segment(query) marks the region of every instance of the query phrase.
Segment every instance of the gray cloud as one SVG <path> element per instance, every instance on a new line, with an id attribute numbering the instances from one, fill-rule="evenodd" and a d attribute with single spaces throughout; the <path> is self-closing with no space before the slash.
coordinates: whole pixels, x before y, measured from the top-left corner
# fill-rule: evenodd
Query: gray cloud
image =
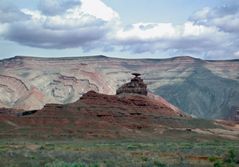
<path id="1" fill-rule="evenodd" d="M 140 25 L 139 29 L 140 28 L 142 30 L 147 30 L 155 27 L 156 26 L 158 25 L 156 24 L 155 24 L 151 23 L 153 24 L 144 25 Z"/>
<path id="2" fill-rule="evenodd" d="M 208 26 L 214 26 L 218 27 L 221 31 L 230 32 L 235 32 L 239 33 L 239 4 L 235 4 L 233 5 L 226 5 L 224 6 L 211 9 L 209 8 L 205 8 L 195 13 L 190 19 L 192 21 L 196 24 L 200 24 Z"/>
<path id="3" fill-rule="evenodd" d="M 50 29 L 46 29 L 43 27 L 38 25 L 31 22 L 30 23 L 12 24 L 9 28 L 7 32 L 4 36 L 6 39 L 17 42 L 23 45 L 31 46 L 32 47 L 45 48 L 49 49 L 54 48 L 60 49 L 80 47 L 86 50 L 92 49 L 98 47 L 91 44 L 89 44 L 103 39 L 108 30 L 107 28 L 102 25 L 102 26 L 81 27 L 76 29 L 62 29 L 58 31 Z"/>
<path id="4" fill-rule="evenodd" d="M 154 53 L 158 51 L 162 51 L 166 52 L 169 51 L 173 51 L 180 54 L 191 54 L 199 56 L 201 55 L 208 54 L 213 54 L 213 50 L 218 52 L 220 50 L 226 52 L 220 52 L 224 54 L 229 50 L 223 45 L 222 41 L 218 40 L 218 41 L 212 38 L 206 37 L 203 38 L 199 37 L 194 38 L 190 37 L 181 37 L 183 38 L 171 39 L 160 39 L 152 41 L 148 40 L 142 41 L 132 40 L 125 42 L 120 43 L 119 46 L 123 46 L 121 51 L 129 51 L 133 53 L 145 53 L 147 52 Z M 215 55 L 215 57 L 219 55 Z"/>
<path id="5" fill-rule="evenodd" d="M 19 19 L 16 23 L 14 17 L 8 17 L 8 21 L 7 28 L 2 36 L 4 39 L 16 42 L 22 45 L 33 47 L 51 49 L 58 49 L 75 48 L 79 47 L 84 51 L 88 51 L 97 48 L 106 48 L 103 43 L 106 43 L 106 38 L 107 34 L 111 31 L 111 29 L 107 22 L 103 20 L 91 15 L 80 11 L 79 2 L 76 6 L 72 6 L 76 1 L 56 1 L 60 3 L 60 8 L 57 7 L 57 11 L 53 9 L 54 13 L 57 12 L 64 12 L 59 15 L 47 15 L 50 13 L 44 14 L 35 10 L 11 10 L 12 16 L 17 16 L 20 12 L 27 16 L 27 18 L 21 20 Z M 71 6 L 71 12 L 63 11 Z M 61 6 L 65 8 L 64 10 L 61 7 Z"/>
<path id="6" fill-rule="evenodd" d="M 80 0 L 40 0 L 38 6 L 39 9 L 43 14 L 48 15 L 56 15 L 64 13 L 67 9 L 71 8 L 78 5 L 79 7 L 81 3 Z"/>
<path id="7" fill-rule="evenodd" d="M 122 51 L 128 51 L 132 53 L 147 53 L 147 52 L 156 54 L 155 53 L 159 52 L 158 54 L 162 53 L 163 52 L 173 52 L 175 57 L 175 55 L 191 55 L 208 59 L 217 59 L 234 58 L 238 58 L 238 55 L 234 55 L 234 53 L 238 50 L 238 46 L 234 44 L 230 44 L 230 41 L 226 39 L 213 39 L 213 37 L 197 38 L 183 37 L 185 38 L 171 39 L 166 39 L 154 41 L 132 41 L 132 40 L 125 43 L 120 43 L 119 46 L 122 46 Z"/>
<path id="8" fill-rule="evenodd" d="M 0 4 L 0 22 L 2 23 L 6 23 L 18 21 L 23 21 L 29 19 L 29 16 L 20 11 L 18 8 L 12 5 Z"/>

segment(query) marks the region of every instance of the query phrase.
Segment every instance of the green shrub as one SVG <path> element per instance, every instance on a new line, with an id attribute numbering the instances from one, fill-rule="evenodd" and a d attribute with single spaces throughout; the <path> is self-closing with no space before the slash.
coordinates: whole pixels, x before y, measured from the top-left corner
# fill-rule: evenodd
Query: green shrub
<path id="1" fill-rule="evenodd" d="M 140 166 L 145 167 L 166 167 L 166 165 L 157 160 L 153 161 L 154 160 L 149 160 L 145 162 Z"/>
<path id="2" fill-rule="evenodd" d="M 143 160 L 141 161 L 145 161 L 145 162 L 149 160 L 149 158 L 144 156 L 140 158 Z"/>
<path id="3" fill-rule="evenodd" d="M 220 158 L 213 157 L 209 157 L 209 161 L 212 162 L 214 162 L 214 167 L 236 167 L 237 160 L 236 159 L 236 152 L 233 150 L 229 150 L 229 151 L 225 156 L 223 159 L 223 160 L 218 159 Z"/>
<path id="4" fill-rule="evenodd" d="M 154 161 L 154 166 L 157 167 L 165 167 L 167 166 L 159 161 Z"/>
<path id="5" fill-rule="evenodd" d="M 214 167 L 224 167 L 223 162 L 220 160 L 216 160 L 214 163 Z"/>
<path id="6" fill-rule="evenodd" d="M 217 157 L 211 156 L 213 157 L 209 157 L 208 160 L 211 162 L 215 162 L 219 159 Z"/>
<path id="7" fill-rule="evenodd" d="M 229 164 L 237 162 L 236 161 L 236 154 L 234 150 L 230 150 L 224 159 L 224 162 Z"/>

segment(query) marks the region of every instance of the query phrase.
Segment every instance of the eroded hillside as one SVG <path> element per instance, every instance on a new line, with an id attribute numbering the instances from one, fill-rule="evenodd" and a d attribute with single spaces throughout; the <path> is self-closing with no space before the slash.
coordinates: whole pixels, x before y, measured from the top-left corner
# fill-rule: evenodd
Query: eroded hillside
<path id="1" fill-rule="evenodd" d="M 180 57 L 168 59 L 122 59 L 110 58 L 103 56 L 99 56 L 75 58 L 45 58 L 23 57 L 18 56 L 0 61 L 0 107 L 5 107 L 28 110 L 39 109 L 48 103 L 55 103 L 64 104 L 74 102 L 84 93 L 90 90 L 107 94 L 115 94 L 116 89 L 121 85 L 129 80 L 131 72 L 140 72 L 150 91 L 165 98 L 184 111 L 195 116 L 205 118 L 221 118 L 234 117 L 231 113 L 237 113 L 233 110 L 239 106 L 239 61 L 206 61 L 189 57 Z"/>

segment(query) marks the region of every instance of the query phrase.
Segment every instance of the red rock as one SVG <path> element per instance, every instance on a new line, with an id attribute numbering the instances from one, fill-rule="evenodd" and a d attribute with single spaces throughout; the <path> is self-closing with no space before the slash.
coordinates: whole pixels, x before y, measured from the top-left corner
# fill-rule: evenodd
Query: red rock
<path id="1" fill-rule="evenodd" d="M 84 94 L 77 102 L 65 105 L 55 104 L 48 104 L 42 109 L 37 111 L 35 114 L 22 116 L 19 117 L 6 115 L 0 115 L 0 120 L 4 122 L 12 122 L 19 127 L 28 127 L 29 135 L 38 135 L 42 136 L 47 135 L 54 135 L 58 136 L 65 135 L 71 135 L 89 138 L 102 137 L 108 137 L 113 138 L 121 136 L 125 137 L 130 136 L 139 135 L 137 131 L 144 131 L 145 129 L 149 130 L 149 129 L 153 130 L 161 124 L 160 119 L 161 117 L 165 117 L 179 119 L 191 119 L 180 111 L 170 105 L 166 101 L 159 97 L 148 96 L 133 94 L 135 95 L 124 95 L 120 96 L 100 94 L 93 91 L 90 91 Z M 14 126 L 11 130 L 11 134 L 18 133 L 18 131 Z"/>

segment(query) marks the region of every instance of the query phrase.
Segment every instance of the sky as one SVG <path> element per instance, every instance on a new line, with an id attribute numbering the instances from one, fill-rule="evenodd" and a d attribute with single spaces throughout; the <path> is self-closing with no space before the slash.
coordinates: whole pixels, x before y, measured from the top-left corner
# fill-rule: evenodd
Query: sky
<path id="1" fill-rule="evenodd" d="M 49 57 L 69 57 L 80 56 L 103 55 L 111 57 L 130 58 L 165 58 L 179 56 L 190 56 L 205 59 L 239 59 L 239 4 L 238 0 L 0 0 L 0 59 L 8 58 L 18 55 L 26 56 Z"/>

